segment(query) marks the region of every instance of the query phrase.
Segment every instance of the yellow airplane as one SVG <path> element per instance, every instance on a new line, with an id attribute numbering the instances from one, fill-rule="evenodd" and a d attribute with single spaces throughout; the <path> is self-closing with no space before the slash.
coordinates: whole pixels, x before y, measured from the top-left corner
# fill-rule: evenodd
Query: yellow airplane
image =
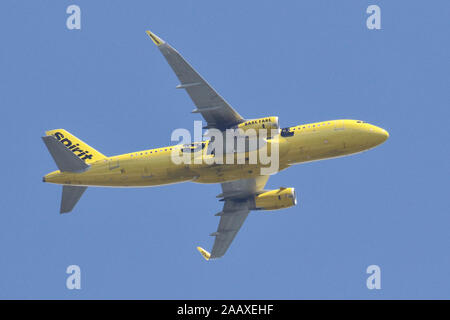
<path id="1" fill-rule="evenodd" d="M 223 191 L 218 196 L 224 203 L 223 210 L 216 214 L 220 219 L 217 231 L 211 234 L 215 239 L 211 253 L 200 247 L 197 248 L 206 260 L 220 257 L 224 255 L 251 210 L 275 210 L 294 206 L 297 202 L 295 189 L 282 187 L 274 190 L 264 189 L 270 174 L 262 174 L 265 164 L 259 157 L 256 162 L 247 161 L 251 155 L 264 149 L 270 154 L 274 150 L 278 150 L 278 164 L 276 173 L 295 164 L 344 156 L 365 151 L 385 142 L 389 136 L 386 130 L 363 121 L 355 120 L 333 120 L 304 124 L 280 129 L 278 118 L 273 116 L 256 119 L 245 119 L 230 106 L 191 66 L 174 48 L 150 31 L 145 31 L 157 46 L 181 82 L 176 88 L 185 89 L 197 108 L 192 113 L 200 113 L 207 122 L 205 129 L 223 132 L 227 130 L 257 130 L 271 130 L 276 132 L 263 139 L 263 144 L 254 149 L 234 150 L 233 159 L 237 157 L 239 153 L 244 154 L 245 163 L 207 163 L 203 161 L 194 161 L 178 164 L 173 161 L 173 155 L 187 155 L 190 160 L 215 157 L 215 154 L 206 152 L 212 144 L 211 139 L 192 143 L 175 145 L 114 156 L 106 156 L 63 129 L 49 130 L 42 138 L 59 170 L 50 173 L 44 176 L 43 181 L 63 185 L 60 213 L 66 213 L 72 210 L 88 186 L 131 187 L 155 186 L 189 181 L 199 183 L 220 183 Z"/>

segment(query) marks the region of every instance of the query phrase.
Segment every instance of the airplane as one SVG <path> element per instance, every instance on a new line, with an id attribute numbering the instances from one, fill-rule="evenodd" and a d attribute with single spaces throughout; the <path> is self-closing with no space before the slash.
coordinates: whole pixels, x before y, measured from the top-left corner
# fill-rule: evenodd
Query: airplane
<path id="1" fill-rule="evenodd" d="M 222 193 L 217 196 L 224 203 L 222 210 L 215 215 L 221 217 L 217 230 L 211 234 L 215 238 L 211 253 L 200 247 L 196 247 L 206 260 L 219 258 L 224 255 L 249 214 L 252 210 L 276 210 L 295 206 L 297 202 L 295 189 L 283 187 L 272 190 L 264 189 L 271 174 L 262 174 L 262 162 L 258 159 L 256 163 L 233 164 L 207 163 L 175 164 L 171 157 L 172 153 L 187 154 L 193 158 L 202 156 L 211 143 L 211 139 L 182 145 L 175 145 L 112 156 L 104 155 L 64 129 L 49 130 L 42 139 L 59 169 L 42 177 L 44 182 L 62 185 L 62 195 L 60 213 L 66 213 L 72 210 L 88 186 L 129 187 L 146 187 L 185 182 L 203 183 L 207 184 L 221 183 Z M 351 155 L 371 149 L 385 142 L 389 136 L 387 131 L 372 124 L 359 120 L 342 119 L 303 124 L 280 129 L 278 117 L 273 116 L 254 119 L 245 119 L 220 96 L 206 80 L 169 44 L 150 31 L 145 31 L 158 48 L 180 81 L 177 88 L 185 90 L 197 108 L 192 113 L 200 113 L 208 125 L 203 129 L 217 131 L 252 129 L 258 130 L 267 129 L 275 130 L 275 134 L 263 139 L 263 146 L 258 148 L 278 147 L 278 172 L 296 164 Z M 257 150 L 244 149 L 245 156 Z"/>

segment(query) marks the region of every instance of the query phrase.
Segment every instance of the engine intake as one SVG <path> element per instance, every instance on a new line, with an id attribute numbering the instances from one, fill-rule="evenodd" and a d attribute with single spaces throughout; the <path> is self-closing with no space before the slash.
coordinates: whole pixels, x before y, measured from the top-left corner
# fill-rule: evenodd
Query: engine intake
<path id="1" fill-rule="evenodd" d="M 275 190 L 271 190 L 260 194 L 254 197 L 254 204 L 256 210 L 276 210 L 291 207 L 296 205 L 297 203 L 296 193 L 294 188 L 280 188 Z"/>

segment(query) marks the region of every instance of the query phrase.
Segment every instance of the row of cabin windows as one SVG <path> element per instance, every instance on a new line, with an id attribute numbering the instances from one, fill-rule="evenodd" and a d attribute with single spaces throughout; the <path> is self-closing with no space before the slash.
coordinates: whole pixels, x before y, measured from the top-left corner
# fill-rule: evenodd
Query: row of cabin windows
<path id="1" fill-rule="evenodd" d="M 192 145 L 186 145 L 182 146 L 185 148 L 181 149 L 182 152 L 194 152 L 199 150 L 199 148 L 200 145 L 198 143 L 196 147 L 194 143 L 190 144 Z M 142 152 L 129 155 L 132 157 L 135 156 L 151 154 L 152 152 L 156 153 L 159 151 L 157 150 L 153 150 L 155 151 Z M 161 149 L 159 150 L 160 152 L 165 151 L 169 151 L 173 150 L 173 146 L 169 148 Z M 204 148 L 206 144 L 204 141 L 202 144 L 201 142 L 201 149 L 205 149 Z"/>
<path id="2" fill-rule="evenodd" d="M 189 145 L 184 145 L 184 148 L 180 150 L 183 152 L 195 152 L 199 150 L 200 150 L 200 144 L 197 144 L 197 146 L 193 143 Z M 293 136 L 296 128 L 292 128 L 292 131 L 290 131 L 290 127 L 286 128 L 283 128 L 281 132 L 281 136 L 286 137 Z M 150 153 L 151 155 L 152 151 L 148 151 L 150 152 L 143 152 L 139 153 L 131 154 L 131 157 L 141 155 L 146 155 Z M 311 128 L 311 124 L 306 126 L 300 127 L 298 129 L 302 129 Z M 201 144 L 201 149 L 205 149 L 204 148 L 206 144 L 207 143 L 203 142 Z M 164 151 L 170 151 L 174 148 L 171 147 L 169 148 L 164 149 Z M 257 121 L 253 121 L 248 124 L 255 123 Z M 322 124 L 317 124 L 317 127 L 320 127 L 321 125 Z M 323 122 L 322 126 L 325 126 L 326 123 Z M 158 149 L 153 152 L 158 153 Z M 315 123 L 312 127 L 316 127 Z M 331 124 L 331 122 L 329 122 L 326 124 Z M 266 119 L 267 122 L 270 119 Z M 357 121 L 358 123 L 363 121 Z M 261 121 L 265 122 L 264 119 Z M 162 149 L 159 151 L 163 151 Z"/>
<path id="3" fill-rule="evenodd" d="M 199 145 L 195 146 L 194 142 L 190 145 L 185 145 L 183 149 L 180 150 L 183 152 L 195 152 L 199 150 Z M 288 128 L 283 128 L 281 131 L 281 136 L 286 137 L 293 136 L 296 129 L 296 127 L 292 128 L 292 131 L 289 131 L 291 127 L 286 127 Z M 325 126 L 326 124 L 331 125 L 331 121 L 326 123 L 301 126 L 300 125 L 298 129 L 304 129 L 308 128 L 315 127 Z M 245 126 L 249 124 L 254 124 L 258 122 L 256 120 L 245 124 Z M 206 144 L 204 141 L 202 144 L 201 142 L 201 149 L 205 149 L 204 148 Z M 144 155 L 145 154 L 152 153 L 152 151 L 148 151 L 150 152 L 141 152 L 140 155 Z M 258 121 L 267 122 L 271 120 L 269 119 L 265 119 L 261 120 Z M 166 151 L 170 151 L 174 148 L 167 148 L 163 150 Z M 362 121 L 357 121 L 357 123 L 365 123 Z M 139 152 L 134 155 L 139 156 Z M 159 151 L 155 150 L 154 152 L 156 153 Z M 131 157 L 133 157 L 133 154 L 131 154 Z"/>
<path id="4" fill-rule="evenodd" d="M 142 152 L 129 155 L 132 157 L 135 156 L 151 154 L 152 152 L 156 153 L 159 151 L 157 150 L 153 150 L 155 151 Z M 159 150 L 160 152 L 165 151 L 171 150 L 174 148 L 167 148 L 165 149 L 161 149 Z"/>
<path id="5" fill-rule="evenodd" d="M 294 135 L 294 131 L 296 130 L 296 127 L 293 127 L 291 132 L 289 127 L 282 129 L 281 134 L 282 137 L 289 137 Z M 314 127 L 316 127 L 325 126 L 326 124 L 330 125 L 331 123 L 332 122 L 327 122 L 327 123 L 308 125 L 300 126 L 299 125 L 298 130 L 303 129 Z"/>

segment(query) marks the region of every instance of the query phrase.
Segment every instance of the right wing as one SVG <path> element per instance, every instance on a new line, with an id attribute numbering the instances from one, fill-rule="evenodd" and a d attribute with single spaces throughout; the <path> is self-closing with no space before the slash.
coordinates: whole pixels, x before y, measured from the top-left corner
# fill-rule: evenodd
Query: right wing
<path id="1" fill-rule="evenodd" d="M 268 180 L 269 176 L 259 176 L 259 177 L 222 183 L 222 187 L 223 193 L 217 196 L 223 198 L 225 202 L 224 205 L 223 210 L 216 215 L 221 216 L 217 231 L 211 234 L 211 236 L 215 236 L 215 239 L 212 251 L 209 253 L 201 247 L 197 248 L 204 257 L 208 260 L 214 258 L 218 258 L 224 255 L 240 229 L 249 214 L 251 206 L 248 199 L 264 189 L 264 187 Z"/>
<path id="2" fill-rule="evenodd" d="M 176 87 L 185 89 L 197 108 L 191 112 L 196 113 L 201 113 L 207 123 L 207 128 L 216 128 L 220 130 L 224 130 L 244 121 L 244 119 L 208 84 L 176 50 L 163 40 L 151 32 L 146 30 L 146 32 L 162 53 L 180 81 L 182 83 Z"/>

